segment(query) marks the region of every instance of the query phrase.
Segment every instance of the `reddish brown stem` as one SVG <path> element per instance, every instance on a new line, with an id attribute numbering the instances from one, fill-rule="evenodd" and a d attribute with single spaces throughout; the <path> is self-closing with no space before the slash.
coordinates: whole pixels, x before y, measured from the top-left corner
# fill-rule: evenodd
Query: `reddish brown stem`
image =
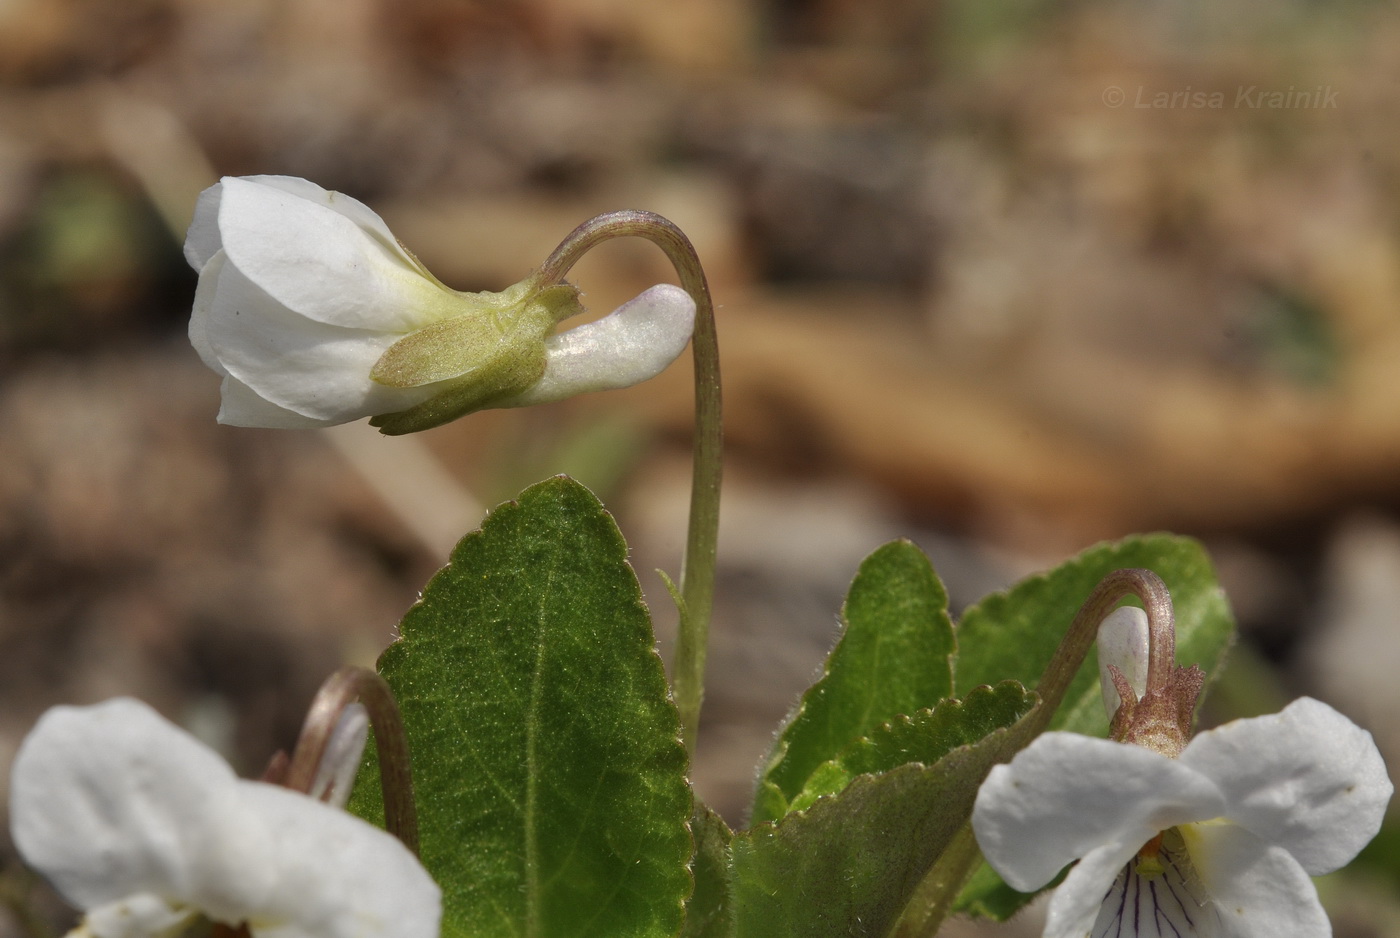
<path id="1" fill-rule="evenodd" d="M 374 671 L 361 667 L 347 666 L 337 671 L 323 683 L 310 707 L 284 780 L 284 786 L 303 792 L 309 792 L 326 751 L 327 745 L 341 715 L 349 705 L 357 701 L 362 702 L 368 712 L 378 750 L 386 829 L 397 837 L 416 855 L 418 851 L 418 830 L 407 739 L 400 712 L 388 684 Z"/>

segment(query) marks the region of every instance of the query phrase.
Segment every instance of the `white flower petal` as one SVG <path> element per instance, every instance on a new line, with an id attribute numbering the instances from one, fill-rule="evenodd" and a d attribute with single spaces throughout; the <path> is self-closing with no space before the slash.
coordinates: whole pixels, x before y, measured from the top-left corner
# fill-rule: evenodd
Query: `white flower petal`
<path id="1" fill-rule="evenodd" d="M 196 913 L 234 928 L 246 922 L 253 935 L 284 938 L 436 938 L 440 915 L 440 891 L 409 851 L 393 837 L 333 807 L 280 787 L 238 780 L 218 756 L 138 702 L 120 699 L 87 708 L 60 707 L 49 710 L 21 745 L 13 772 L 11 808 L 14 839 L 22 854 L 75 903 L 90 910 L 75 935 L 96 938 L 162 938 L 177 933 Z"/>
<path id="2" fill-rule="evenodd" d="M 279 406 L 261 397 L 249 387 L 231 376 L 225 376 L 221 386 L 221 405 L 217 417 L 218 423 L 231 426 L 283 429 L 308 429 L 329 426 L 333 422 L 309 417 Z"/>
<path id="3" fill-rule="evenodd" d="M 1047 912 L 1047 918 L 1043 938 L 1085 938 L 1099 914 L 1105 900 L 1124 867 L 1143 845 L 1135 840 L 1130 842 L 1109 844 L 1090 851 L 1070 870 L 1065 879 L 1052 895 Z"/>
<path id="4" fill-rule="evenodd" d="M 191 907 L 175 906 L 158 896 L 142 893 L 88 911 L 77 935 L 89 935 L 93 938 L 166 938 L 181 935 L 199 912 Z"/>
<path id="5" fill-rule="evenodd" d="M 1122 866 L 1108 893 L 1104 898 L 1089 930 L 1077 933 L 1095 938 L 1119 938 L 1126 936 L 1145 938 L 1222 938 L 1228 934 L 1215 903 L 1193 862 L 1179 830 L 1167 831 L 1150 868 L 1140 856 L 1132 856 Z"/>
<path id="6" fill-rule="evenodd" d="M 226 263 L 218 275 L 217 296 L 205 322 L 208 339 L 225 371 L 271 403 L 326 424 L 341 423 L 371 415 L 404 410 L 431 397 L 440 389 L 432 385 L 408 389 L 390 388 L 373 382 L 368 375 L 384 351 L 401 337 L 394 334 L 332 326 L 289 314 L 231 263 Z"/>
<path id="7" fill-rule="evenodd" d="M 460 304 L 456 296 L 425 277 L 421 268 L 411 264 L 401 249 L 384 244 L 378 230 L 370 232 L 344 213 L 278 188 L 236 178 L 225 179 L 217 218 L 223 247 L 232 264 L 286 309 L 322 323 L 405 334 L 457 311 Z"/>
<path id="8" fill-rule="evenodd" d="M 1223 927 L 1222 934 L 1231 938 L 1330 938 L 1332 931 L 1313 884 L 1304 869 L 1285 849 L 1267 844 L 1236 824 L 1223 823 L 1186 826 L 1181 830 L 1194 865 L 1217 908 Z"/>
<path id="9" fill-rule="evenodd" d="M 1122 606 L 1110 613 L 1100 624 L 1096 640 L 1101 689 L 1105 710 L 1111 720 L 1122 702 L 1108 671 L 1108 664 L 1117 667 L 1140 699 L 1145 691 L 1149 660 L 1148 619 L 1144 610 L 1131 606 Z"/>
<path id="10" fill-rule="evenodd" d="M 121 698 L 91 707 L 56 707 L 45 713 L 21 745 L 14 764 L 11 793 L 12 834 L 22 855 L 76 905 L 91 910 L 144 892 L 196 906 L 218 916 L 260 902 L 271 887 L 271 841 L 265 828 L 245 811 L 233 773 L 221 758 L 138 701 Z"/>
<path id="11" fill-rule="evenodd" d="M 501 406 L 525 406 L 559 400 L 581 393 L 629 387 L 655 376 L 675 360 L 689 343 L 694 327 L 695 303 L 688 293 L 679 287 L 666 284 L 653 286 L 599 320 L 550 336 L 546 341 L 546 371 L 540 380 L 529 390 Z"/>
<path id="12" fill-rule="evenodd" d="M 1168 826 L 1220 816 L 1224 801 L 1214 784 L 1195 770 L 1145 748 L 1062 732 L 1048 732 L 1037 738 L 1007 765 L 994 767 L 978 793 L 972 819 L 977 840 L 989 863 L 1016 889 L 1029 892 L 1045 884 L 1068 863 L 1106 844 L 1143 844 Z"/>
<path id="13" fill-rule="evenodd" d="M 358 226 L 370 232 L 405 263 L 411 266 L 420 266 L 415 258 L 404 250 L 381 217 L 365 204 L 350 196 L 333 190 L 328 190 L 304 178 L 281 175 L 255 175 L 240 178 L 248 182 L 273 187 L 333 211 L 348 218 Z"/>
<path id="14" fill-rule="evenodd" d="M 260 175 L 244 177 L 227 177 L 200 194 L 184 248 L 186 259 L 195 270 L 202 273 L 208 262 L 224 247 L 220 226 L 220 211 L 226 186 L 242 191 L 242 187 L 265 187 L 296 198 L 344 217 L 390 254 L 397 262 L 431 280 L 431 276 L 416 258 L 402 247 L 380 216 L 363 203 L 345 194 L 328 190 L 307 180 L 292 176 Z"/>
<path id="15" fill-rule="evenodd" d="M 227 371 L 220 362 L 208 336 L 208 326 L 211 310 L 217 299 L 217 286 L 225 261 L 225 255 L 220 251 L 214 255 L 204 267 L 197 283 L 188 330 L 189 340 L 205 365 L 221 375 L 227 375 Z"/>
<path id="16" fill-rule="evenodd" d="M 436 938 L 439 932 L 440 890 L 415 858 L 396 838 L 338 809 L 285 789 L 254 782 L 243 782 L 243 797 L 258 817 L 278 834 L 278 854 L 274 862 L 276 888 L 249 923 L 254 938 Z"/>
<path id="17" fill-rule="evenodd" d="M 224 185 L 220 183 L 206 189 L 198 196 L 193 217 L 184 246 L 184 255 L 187 261 L 196 272 L 202 272 L 209 260 L 223 248 L 218 223 L 219 209 Z"/>
<path id="18" fill-rule="evenodd" d="M 1311 698 L 1301 698 L 1277 714 L 1237 721 L 1197 735 L 1180 755 L 1180 761 L 1214 780 L 1227 800 L 1223 814 L 1266 842 L 1286 849 L 1312 876 L 1328 872 L 1348 863 L 1377 833 L 1393 788 L 1371 735 L 1332 708 Z"/>

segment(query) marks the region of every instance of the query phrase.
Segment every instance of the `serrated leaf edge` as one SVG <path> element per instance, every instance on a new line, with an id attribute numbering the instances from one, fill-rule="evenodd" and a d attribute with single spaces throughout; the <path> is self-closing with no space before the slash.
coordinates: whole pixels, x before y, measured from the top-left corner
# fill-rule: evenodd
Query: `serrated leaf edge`
<path id="1" fill-rule="evenodd" d="M 819 795 L 808 807 L 793 810 L 773 821 L 765 821 L 745 830 L 732 832 L 736 838 L 765 828 L 776 829 L 782 826 L 791 818 L 806 815 L 823 803 L 843 796 L 863 780 L 886 777 L 912 766 L 925 769 L 933 768 L 955 754 L 981 745 L 997 734 L 1008 732 L 1037 708 L 1040 704 L 1040 696 L 1012 679 L 993 685 L 978 685 L 962 698 L 947 698 L 934 708 L 924 708 L 911 715 L 901 715 L 876 727 L 874 732 L 890 728 L 898 721 L 910 722 L 913 716 L 923 713 L 931 714 L 948 705 L 948 711 L 964 709 L 968 697 L 979 691 L 995 693 L 998 688 L 1015 686 L 1021 688 L 1030 706 L 1008 726 L 999 727 L 975 741 L 954 747 L 932 763 L 909 761 L 886 771 L 861 773 L 854 776 L 841 791 Z M 871 738 L 864 736 L 853 741 L 841 751 L 843 755 Z M 824 766 L 841 761 L 839 756 L 820 765 Z"/>
<path id="2" fill-rule="evenodd" d="M 928 564 L 944 595 L 943 615 L 952 627 L 953 642 L 948 654 L 950 687 L 956 687 L 956 662 L 958 650 L 956 624 L 949 610 L 947 588 L 925 552 L 909 538 L 901 537 L 880 545 L 861 560 L 843 598 L 837 619 L 841 627 L 830 649 L 823 660 L 821 674 L 802 693 L 799 699 L 780 723 L 775 733 L 773 746 L 757 772 L 754 795 L 751 800 L 756 807 L 766 786 L 773 787 L 789 806 L 792 802 L 778 786 L 769 782 L 769 778 L 775 769 L 786 757 L 790 747 L 786 734 L 805 712 L 814 694 L 830 678 L 832 656 L 840 646 L 850 628 L 847 612 L 851 592 L 866 565 L 876 554 L 897 544 L 914 548 Z"/>

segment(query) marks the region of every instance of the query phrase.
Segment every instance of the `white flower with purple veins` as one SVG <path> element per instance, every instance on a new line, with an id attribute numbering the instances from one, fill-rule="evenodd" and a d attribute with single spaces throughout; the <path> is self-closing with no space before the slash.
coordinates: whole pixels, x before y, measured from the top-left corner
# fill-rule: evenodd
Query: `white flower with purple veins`
<path id="1" fill-rule="evenodd" d="M 21 745 L 13 767 L 10 810 L 13 840 L 26 861 L 46 876 L 66 899 L 86 912 L 83 922 L 72 934 L 81 938 L 164 938 L 180 934 L 205 919 L 259 938 L 435 938 L 438 933 L 441 893 L 423 868 L 399 840 L 331 805 L 275 785 L 238 779 L 222 758 L 136 700 L 116 699 L 92 707 L 55 707 L 45 714 Z"/>
<path id="2" fill-rule="evenodd" d="M 973 816 L 974 830 L 986 860 L 1016 889 L 1029 892 L 1045 886 L 1070 862 L 1077 860 L 1050 900 L 1044 938 L 1145 938 L 1199 936 L 1235 938 L 1324 938 L 1332 932 L 1310 877 L 1335 870 L 1350 861 L 1377 832 L 1393 788 L 1372 737 L 1328 705 L 1303 697 L 1275 715 L 1239 720 L 1193 737 L 1175 759 L 1139 745 L 1058 732 L 1044 733 L 1006 765 L 994 768 L 979 792 Z"/>
<path id="3" fill-rule="evenodd" d="M 295 177 L 226 177 L 200 195 L 184 254 L 199 276 L 188 335 L 204 362 L 223 377 L 220 422 L 242 426 L 301 428 L 331 425 L 368 417 L 387 434 L 428 428 L 481 408 L 525 406 L 592 391 L 631 386 L 660 372 L 684 350 L 693 329 L 696 304 L 684 290 L 668 285 L 653 287 L 601 320 L 555 335 L 556 324 L 583 311 L 575 288 L 565 283 L 541 284 L 534 276 L 500 293 L 464 293 L 448 289 L 396 240 L 379 215 L 355 199 Z"/>

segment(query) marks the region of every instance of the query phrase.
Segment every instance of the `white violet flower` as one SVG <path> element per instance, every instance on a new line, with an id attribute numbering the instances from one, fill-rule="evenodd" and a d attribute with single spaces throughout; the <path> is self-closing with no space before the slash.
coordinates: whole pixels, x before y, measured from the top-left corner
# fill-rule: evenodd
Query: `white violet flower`
<path id="1" fill-rule="evenodd" d="M 478 409 L 540 403 L 590 391 L 630 386 L 658 374 L 685 349 L 693 328 L 696 304 L 684 290 L 667 284 L 649 289 L 605 318 L 555 336 L 557 323 L 582 311 L 576 289 L 566 284 L 541 285 L 532 277 L 500 293 L 464 293 L 448 289 L 397 241 L 381 218 L 360 201 L 292 176 L 227 177 L 200 195 L 184 254 L 199 276 L 189 330 L 190 340 L 205 363 L 223 377 L 220 422 L 232 425 L 293 428 L 325 426 L 368 417 L 387 434 L 426 429 Z"/>
<path id="2" fill-rule="evenodd" d="M 13 840 L 26 861 L 45 875 L 66 899 L 87 912 L 73 936 L 84 938 L 163 938 L 179 934 L 201 917 L 264 938 L 436 938 L 440 915 L 440 891 L 409 851 L 397 839 L 339 809 L 288 789 L 238 778 L 218 755 L 138 701 L 120 698 L 90 707 L 56 707 L 46 712 L 20 746 L 13 768 L 10 809 Z"/>
<path id="3" fill-rule="evenodd" d="M 1310 878 L 1347 864 L 1377 832 L 1393 788 L 1372 737 L 1328 705 L 1303 697 L 1277 714 L 1238 721 L 1195 735 L 1175 759 L 1138 745 L 1059 732 L 1044 733 L 1006 765 L 994 768 L 978 793 L 972 821 L 982 853 L 1008 884 L 1021 891 L 1037 890 L 1077 859 L 1050 901 L 1044 938 L 1225 936 L 1229 938 L 1324 938 L 1332 933 Z"/>

